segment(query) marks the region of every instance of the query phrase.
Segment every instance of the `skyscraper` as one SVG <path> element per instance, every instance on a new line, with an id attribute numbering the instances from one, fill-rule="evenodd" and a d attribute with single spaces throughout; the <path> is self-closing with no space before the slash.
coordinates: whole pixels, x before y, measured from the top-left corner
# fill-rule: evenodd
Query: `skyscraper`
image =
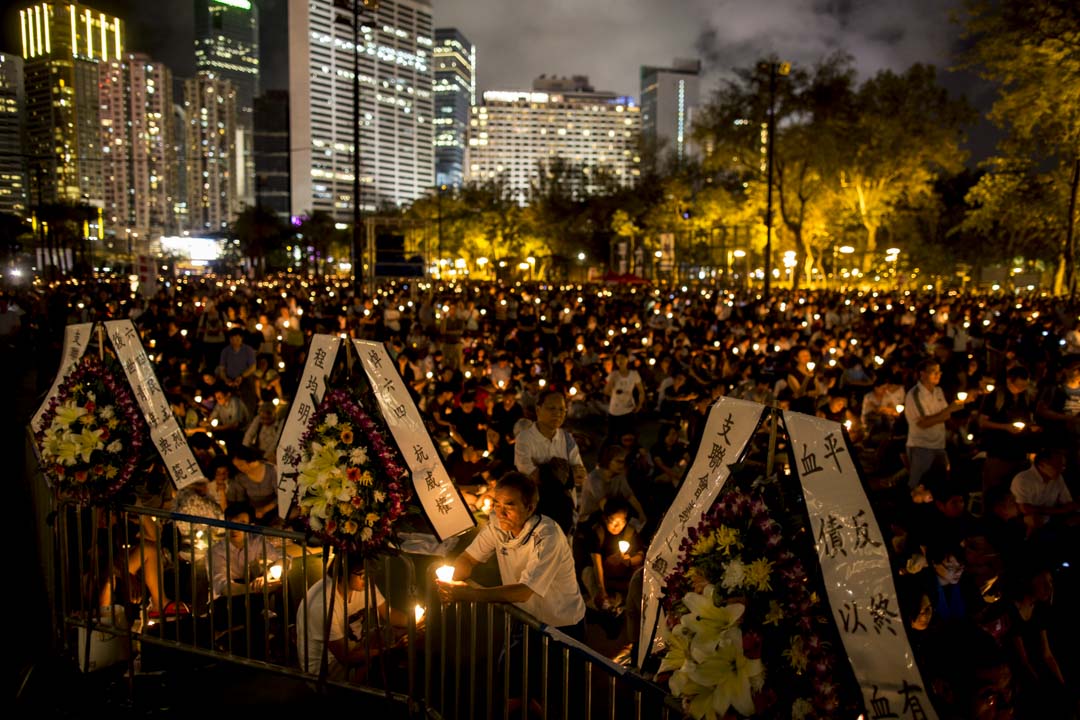
<path id="1" fill-rule="evenodd" d="M 184 81 L 184 103 L 186 156 L 184 163 L 187 197 L 187 229 L 194 233 L 211 233 L 220 232 L 227 227 L 238 210 L 234 178 L 234 168 L 237 161 L 235 140 L 237 127 L 236 92 L 231 83 L 208 72 L 198 72 L 195 78 Z"/>
<path id="2" fill-rule="evenodd" d="M 100 208 L 105 204 L 99 117 L 98 62 L 121 58 L 123 37 L 121 20 L 77 3 L 43 2 L 19 11 L 26 98 L 26 147 L 31 205 L 58 201 L 85 202 Z"/>
<path id="3" fill-rule="evenodd" d="M 647 145 L 662 152 L 670 153 L 678 164 L 696 154 L 691 139 L 690 131 L 694 113 L 699 105 L 700 60 L 676 59 L 672 68 L 642 66 L 641 71 L 642 134 Z"/>
<path id="4" fill-rule="evenodd" d="M 290 166 L 289 101 L 288 92 L 277 90 L 267 92 L 255 100 L 254 152 L 256 171 L 256 204 L 281 216 L 283 220 L 288 221 L 291 209 L 290 196 Z"/>
<path id="5" fill-rule="evenodd" d="M 143 54 L 124 53 L 123 59 L 99 63 L 100 112 L 105 201 L 105 225 L 118 233 L 131 233 L 138 237 L 147 238 L 175 231 L 173 205 L 177 192 L 178 159 L 175 150 L 172 98 L 172 73 L 167 67 Z"/>
<path id="6" fill-rule="evenodd" d="M 236 94 L 238 136 L 234 140 L 234 151 L 238 157 L 233 177 L 236 187 L 235 191 L 240 202 L 250 204 L 254 202 L 253 115 L 255 98 L 259 93 L 259 44 L 258 9 L 251 0 L 194 0 L 196 69 L 230 81 Z"/>
<path id="7" fill-rule="evenodd" d="M 23 87 L 23 60 L 18 56 L 0 53 L 0 212 L 13 214 L 21 217 L 27 215 L 27 196 L 25 164 L 23 149 L 23 106 L 25 101 Z"/>
<path id="8" fill-rule="evenodd" d="M 333 0 L 289 0 L 289 39 L 292 214 L 298 217 L 322 209 L 342 221 L 352 221 L 353 189 L 353 61 L 358 59 L 360 90 L 360 207 L 368 212 L 383 204 L 400 205 L 416 199 L 434 184 L 432 65 L 432 9 L 429 0 L 383 0 L 375 10 L 362 10 L 359 48 L 354 47 L 353 28 L 334 19 L 340 15 L 351 20 L 351 13 L 335 9 Z"/>
<path id="9" fill-rule="evenodd" d="M 595 192 L 599 187 L 600 174 L 606 173 L 617 183 L 625 186 L 634 184 L 640 174 L 639 142 L 641 125 L 639 110 L 630 99 L 592 90 L 586 77 L 576 75 L 573 79 L 538 77 L 533 91 L 491 91 L 483 93 L 483 105 L 473 107 L 470 125 L 467 178 L 474 181 L 498 180 L 505 183 L 519 203 L 526 204 L 542 172 L 546 172 L 558 158 L 571 169 L 572 192 L 579 195 Z M 540 87 L 556 90 L 551 92 L 535 91 Z"/>
<path id="10" fill-rule="evenodd" d="M 435 79 L 434 87 L 435 99 L 435 164 L 437 185 L 459 186 L 464 178 L 467 135 L 471 109 L 476 103 L 476 49 L 457 28 L 436 28 L 435 33 L 434 61 Z"/>

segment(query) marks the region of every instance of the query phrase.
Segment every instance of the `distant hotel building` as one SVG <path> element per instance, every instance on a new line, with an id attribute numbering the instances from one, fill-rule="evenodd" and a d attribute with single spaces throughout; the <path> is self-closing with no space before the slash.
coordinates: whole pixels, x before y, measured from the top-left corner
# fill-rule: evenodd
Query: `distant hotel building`
<path id="1" fill-rule="evenodd" d="M 258 10 L 252 0 L 194 0 L 195 40 L 195 65 L 197 71 L 211 73 L 217 78 L 228 80 L 234 88 L 236 99 L 236 137 L 233 142 L 237 160 L 234 164 L 233 178 L 238 202 L 242 205 L 254 203 L 254 159 L 253 155 L 254 101 L 259 92 L 259 25 Z"/>
<path id="2" fill-rule="evenodd" d="M 186 229 L 193 233 L 213 233 L 223 231 L 240 210 L 236 193 L 235 173 L 237 161 L 236 152 L 237 118 L 236 92 L 231 82 L 208 72 L 199 72 L 196 77 L 184 81 L 185 155 L 184 167 L 187 197 L 186 214 Z"/>
<path id="3" fill-rule="evenodd" d="M 673 68 L 641 67 L 641 100 L 642 134 L 646 144 L 665 153 L 671 154 L 678 165 L 696 154 L 690 132 L 694 114 L 699 104 L 700 62 L 695 60 L 675 60 Z"/>
<path id="4" fill-rule="evenodd" d="M 25 101 L 23 87 L 23 60 L 18 56 L 0 53 L 0 213 L 7 213 L 22 217 L 28 215 L 28 203 L 25 166 L 26 160 L 23 149 L 23 109 Z"/>
<path id="5" fill-rule="evenodd" d="M 501 91 L 483 93 L 484 104 L 473 108 L 469 134 L 468 179 L 479 182 L 498 179 L 505 182 L 518 203 L 526 204 L 541 171 L 557 157 L 582 171 L 576 193 L 591 194 L 600 187 L 591 180 L 601 172 L 609 173 L 619 185 L 633 185 L 640 174 L 639 140 L 641 128 L 640 112 L 631 99 L 593 90 L 585 76 L 575 76 L 569 79 L 540 77 L 535 81 L 533 91 Z"/>
<path id="6" fill-rule="evenodd" d="M 123 30 L 119 19 L 80 4 L 53 2 L 42 2 L 19 11 L 19 29 L 21 34 L 26 100 L 26 151 L 32 204 L 59 202 L 85 203 L 102 208 L 105 200 L 98 90 L 99 74 L 98 63 L 122 59 Z"/>
<path id="7" fill-rule="evenodd" d="M 435 169 L 437 186 L 461 186 L 465 175 L 465 157 L 471 109 L 476 103 L 476 48 L 455 28 L 436 28 L 435 33 L 434 63 L 435 75 Z"/>
<path id="8" fill-rule="evenodd" d="M 140 238 L 155 238 L 163 234 L 175 233 L 174 206 L 178 191 L 178 157 L 176 153 L 172 93 L 172 73 L 167 67 L 142 54 L 124 54 L 123 59 L 99 63 L 100 112 L 104 181 L 104 215 L 106 226 L 120 236 L 129 232 Z"/>
<path id="9" fill-rule="evenodd" d="M 361 209 L 371 212 L 381 205 L 403 205 L 421 196 L 434 185 L 434 169 L 432 69 L 433 36 L 431 3 L 427 0 L 382 0 L 376 9 L 362 8 L 359 46 Z M 357 51 L 353 42 L 353 27 L 334 18 L 351 21 L 351 10 L 335 8 L 334 0 L 289 0 L 289 80 L 291 153 L 291 213 L 297 217 L 322 209 L 342 221 L 352 220 L 353 192 L 353 70 Z"/>

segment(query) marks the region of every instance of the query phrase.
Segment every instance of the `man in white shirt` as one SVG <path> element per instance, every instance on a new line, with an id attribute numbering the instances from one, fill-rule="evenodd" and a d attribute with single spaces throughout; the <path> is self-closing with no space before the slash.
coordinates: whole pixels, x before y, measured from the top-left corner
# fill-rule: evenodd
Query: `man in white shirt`
<path id="1" fill-rule="evenodd" d="M 573 557 L 565 535 L 550 517 L 535 514 L 538 498 L 535 484 L 520 472 L 509 472 L 496 483 L 493 517 L 456 561 L 453 582 L 439 582 L 440 596 L 444 602 L 510 602 L 537 618 L 540 622 L 556 627 L 580 640 L 584 639 L 585 606 L 579 590 Z M 496 555 L 502 584 L 495 587 L 473 587 L 462 582 L 472 575 L 475 566 L 490 559 Z"/>
<path id="2" fill-rule="evenodd" d="M 963 407 L 963 403 L 948 403 L 939 385 L 942 372 L 936 360 L 924 360 L 918 365 L 919 381 L 905 396 L 904 413 L 908 421 L 907 454 L 909 462 L 909 487 L 913 489 L 921 484 L 923 478 L 936 462 L 948 468 L 949 464 L 946 449 L 946 423 L 952 414 Z"/>
<path id="3" fill-rule="evenodd" d="M 640 411 L 644 405 L 645 391 L 641 377 L 637 371 L 629 368 L 629 357 L 624 350 L 618 350 L 615 356 L 616 367 L 607 377 L 604 393 L 609 397 L 609 426 L 608 437 L 612 439 L 620 437 L 628 429 L 632 428 L 634 415 Z"/>
<path id="4" fill-rule="evenodd" d="M 537 421 L 525 428 L 517 435 L 514 447 L 514 463 L 517 470 L 534 480 L 538 480 L 538 466 L 555 458 L 563 459 L 569 464 L 576 486 L 580 488 L 586 479 L 587 473 L 578 447 L 572 436 L 562 428 L 567 413 L 565 396 L 558 390 L 547 390 L 539 396 L 536 408 Z"/>
<path id="5" fill-rule="evenodd" d="M 1058 449 L 1041 449 L 1035 456 L 1032 466 L 1016 475 L 1011 482 L 1010 489 L 1024 518 L 1030 534 L 1049 523 L 1054 516 L 1076 517 L 1078 505 L 1073 500 L 1062 475 L 1066 464 L 1064 451 Z"/>
<path id="6" fill-rule="evenodd" d="M 369 608 L 367 584 L 363 559 L 357 556 L 348 560 L 348 583 L 336 583 L 333 578 L 338 569 L 334 566 L 329 567 L 326 575 L 309 589 L 297 612 L 297 650 L 301 667 L 309 673 L 319 675 L 325 651 L 327 659 L 327 677 L 332 680 L 346 680 L 349 670 L 366 664 L 385 649 L 379 638 L 367 635 L 368 617 L 374 621 L 375 612 L 381 621 L 400 627 L 406 625 L 407 617 L 398 608 L 388 612 L 387 602 L 377 587 L 372 582 L 373 598 Z M 347 584 L 348 592 L 340 588 L 336 594 L 327 594 L 327 587 L 337 589 Z M 328 633 L 326 619 L 332 615 Z M 338 555 L 338 563 L 345 559 L 345 555 Z"/>

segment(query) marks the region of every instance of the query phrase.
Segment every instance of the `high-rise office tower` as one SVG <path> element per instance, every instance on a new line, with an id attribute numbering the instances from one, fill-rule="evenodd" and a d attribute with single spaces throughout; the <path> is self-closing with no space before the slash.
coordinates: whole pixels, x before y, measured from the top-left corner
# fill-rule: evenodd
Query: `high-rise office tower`
<path id="1" fill-rule="evenodd" d="M 290 167 L 289 100 L 287 91 L 276 90 L 266 92 L 255 100 L 254 150 L 256 173 L 256 204 L 281 216 L 287 222 L 290 216 Z"/>
<path id="2" fill-rule="evenodd" d="M 358 48 L 354 46 L 353 27 L 334 20 L 339 17 L 351 21 L 351 12 L 337 9 L 333 0 L 289 0 L 289 40 L 292 215 L 306 215 L 315 210 L 327 211 L 341 221 L 352 221 L 353 191 L 353 83 L 354 59 L 359 64 L 360 207 L 368 212 L 383 204 L 400 205 L 418 198 L 434 184 L 432 65 L 433 36 L 431 3 L 427 0 L 382 0 L 376 10 L 362 9 Z"/>
<path id="3" fill-rule="evenodd" d="M 233 142 L 237 158 L 233 178 L 238 201 L 242 204 L 252 204 L 254 200 L 253 118 L 255 97 L 259 94 L 259 24 L 257 7 L 252 0 L 194 0 L 195 34 L 195 62 L 197 71 L 212 73 L 217 78 L 228 80 L 234 88 L 237 108 L 237 136 Z"/>
<path id="4" fill-rule="evenodd" d="M 483 104 L 473 108 L 470 124 L 467 179 L 474 181 L 497 180 L 504 183 L 519 203 L 526 204 L 543 171 L 547 172 L 558 157 L 572 172 L 568 180 L 576 196 L 598 191 L 600 174 L 605 173 L 617 183 L 624 186 L 634 184 L 640 174 L 639 144 L 641 124 L 639 111 L 631 99 L 593 90 L 585 76 L 570 78 L 538 78 L 532 91 L 491 91 L 483 93 Z"/>
<path id="5" fill-rule="evenodd" d="M 26 160 L 23 151 L 23 107 L 25 101 L 23 87 L 23 59 L 17 56 L 0 52 L 0 212 L 13 214 L 22 217 L 28 213 L 25 164 Z"/>
<path id="6" fill-rule="evenodd" d="M 172 73 L 167 67 L 142 54 L 125 53 L 122 59 L 99 63 L 100 113 L 105 203 L 104 214 L 106 226 L 118 234 L 131 234 L 139 238 L 148 238 L 175 231 L 172 206 L 177 192 L 177 167 L 179 159 L 176 155 L 172 106 Z"/>
<path id="7" fill-rule="evenodd" d="M 435 161 L 437 185 L 458 186 L 463 182 L 467 134 L 471 110 L 476 103 L 476 49 L 457 28 L 437 28 L 435 32 L 434 69 L 435 116 L 433 122 L 435 129 Z"/>
<path id="8" fill-rule="evenodd" d="M 694 113 L 699 104 L 700 61 L 676 59 L 671 68 L 643 66 L 641 72 L 642 135 L 647 144 L 662 154 L 667 153 L 679 164 L 697 154 L 690 133 Z"/>
<path id="9" fill-rule="evenodd" d="M 24 63 L 24 79 L 26 98 L 26 150 L 31 204 L 58 202 L 84 202 L 100 208 L 105 204 L 99 114 L 98 63 L 122 58 L 123 30 L 121 20 L 78 3 L 42 2 L 18 11 Z"/>
<path id="10" fill-rule="evenodd" d="M 193 233 L 214 233 L 223 231 L 239 210 L 233 174 L 236 163 L 236 145 L 237 113 L 236 92 L 230 81 L 222 79 L 209 72 L 198 72 L 195 78 L 184 81 L 184 101 L 186 157 L 184 163 L 187 197 L 186 216 L 186 228 Z"/>

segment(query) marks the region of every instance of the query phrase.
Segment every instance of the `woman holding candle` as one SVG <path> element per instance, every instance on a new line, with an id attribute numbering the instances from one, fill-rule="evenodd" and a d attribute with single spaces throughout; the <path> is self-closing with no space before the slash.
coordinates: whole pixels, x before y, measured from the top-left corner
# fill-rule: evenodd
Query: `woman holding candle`
<path id="1" fill-rule="evenodd" d="M 632 511 L 629 504 L 621 497 L 615 496 L 607 499 L 602 509 L 580 535 L 580 546 L 587 561 L 581 571 L 581 580 L 587 594 L 586 604 L 598 610 L 614 610 L 621 607 L 628 590 L 631 576 L 644 563 L 644 548 L 636 531 L 628 522 Z"/>

